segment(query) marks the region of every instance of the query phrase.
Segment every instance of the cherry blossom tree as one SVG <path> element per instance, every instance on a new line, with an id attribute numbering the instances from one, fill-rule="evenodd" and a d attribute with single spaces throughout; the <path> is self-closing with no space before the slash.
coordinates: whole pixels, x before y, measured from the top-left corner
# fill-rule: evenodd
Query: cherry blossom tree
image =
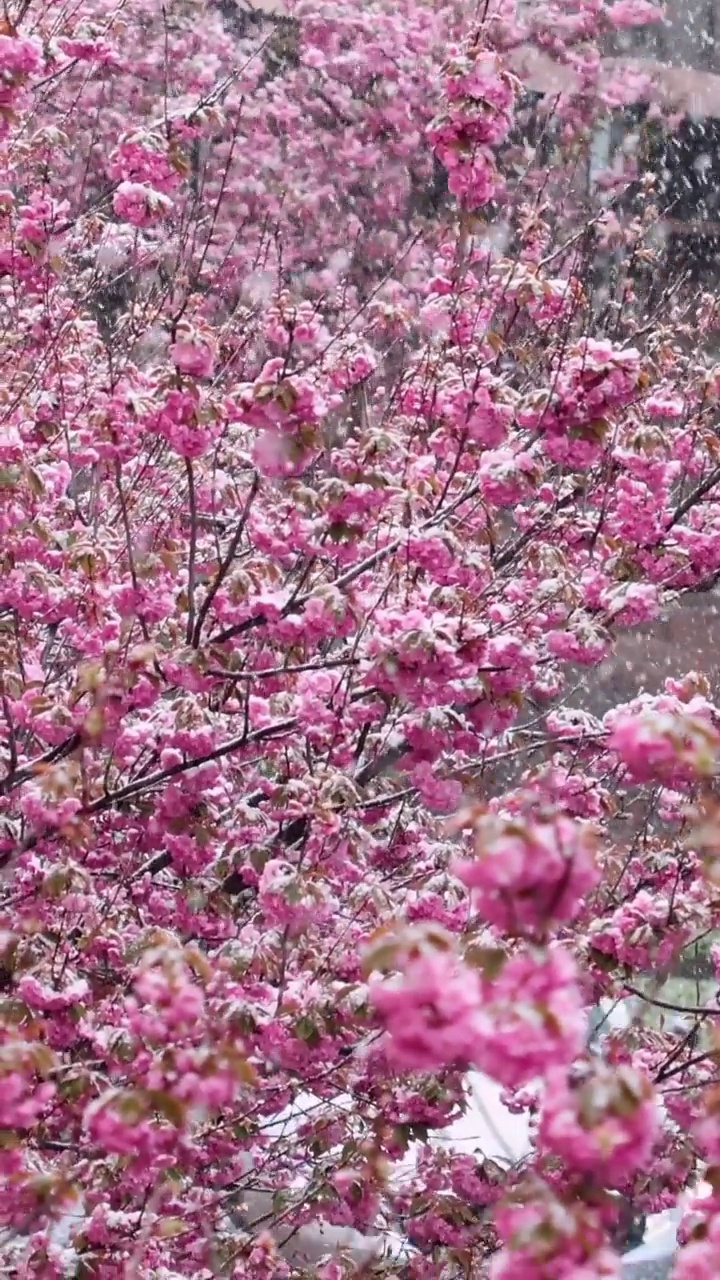
<path id="1" fill-rule="evenodd" d="M 648 91 L 642 75 L 608 68 L 600 54 L 609 33 L 660 18 L 646 0 L 581 0 L 533 5 L 296 0 L 274 17 L 211 0 L 7 0 L 0 35 L 0 673 L 0 1222 L 3 1259 L 17 1277 L 342 1277 L 346 1275 L 572 1280 L 619 1276 L 618 1224 L 628 1200 L 646 1213 L 673 1206 L 703 1171 L 713 1192 L 684 1224 L 676 1280 L 711 1280 L 720 1260 L 720 1147 L 713 1003 L 676 1008 L 645 983 L 720 925 L 716 780 L 720 711 L 703 672 L 678 670 L 657 689 L 597 713 L 576 690 L 579 669 L 591 682 L 619 641 L 693 593 L 711 592 L 720 573 L 717 300 L 669 282 L 645 289 L 658 215 L 650 181 L 626 163 L 586 181 L 595 128 L 614 108 Z M 469 1107 L 469 1072 L 485 1072 L 533 1129 L 530 1154 L 507 1161 L 433 1142 Z M 590 1008 L 627 997 L 690 1018 L 689 1031 L 639 1022 L 588 1049 Z M 567 87 L 538 101 L 527 55 L 549 58 Z"/>

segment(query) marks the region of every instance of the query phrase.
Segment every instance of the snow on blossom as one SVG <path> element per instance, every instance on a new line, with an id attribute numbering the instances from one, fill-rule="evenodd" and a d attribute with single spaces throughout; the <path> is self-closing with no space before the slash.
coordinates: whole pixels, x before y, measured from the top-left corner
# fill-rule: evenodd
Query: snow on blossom
<path id="1" fill-rule="evenodd" d="M 562 814 L 538 811 L 536 802 L 528 797 L 526 813 L 476 815 L 472 821 L 474 858 L 456 860 L 453 871 L 471 892 L 474 907 L 487 922 L 506 934 L 540 934 L 557 922 L 572 920 L 598 882 L 599 877 L 592 832 L 583 824 L 567 818 Z"/>
<path id="2" fill-rule="evenodd" d="M 609 732 L 607 745 L 637 782 L 671 777 L 676 773 L 688 772 L 697 776 L 710 775 L 713 771 L 720 742 L 718 731 L 713 721 L 713 708 L 704 697 L 699 695 L 684 703 L 669 695 L 663 695 L 655 698 L 645 695 L 634 704 L 609 712 L 604 719 Z"/>
<path id="3" fill-rule="evenodd" d="M 581 1065 L 567 1072 L 561 1069 L 548 1073 L 539 1129 L 539 1143 L 563 1158 L 569 1167 L 597 1177 L 605 1186 L 622 1187 L 650 1159 L 658 1127 L 658 1112 L 650 1082 L 642 1073 L 628 1066 L 609 1067 L 594 1063 L 586 1068 Z"/>
<path id="4" fill-rule="evenodd" d="M 166 216 L 172 208 L 172 199 L 151 187 L 149 183 L 124 181 L 118 185 L 113 198 L 113 209 L 118 218 L 138 228 L 143 228 Z"/>
<path id="5" fill-rule="evenodd" d="M 720 1148 L 708 1031 L 715 999 L 702 992 L 688 1025 L 628 1017 L 587 1045 L 593 1012 L 688 959 L 718 928 L 713 608 L 719 556 L 717 305 L 701 259 L 696 279 L 674 278 L 639 137 L 626 136 L 599 175 L 596 154 L 618 102 L 643 90 L 643 77 L 604 66 L 608 36 L 651 18 L 646 0 L 484 5 L 294 0 L 288 17 L 226 3 L 136 0 L 8 5 L 0 23 L 0 401 L 0 1263 L 19 1276 L 207 1276 L 228 1267 L 236 1280 L 333 1279 L 381 1259 L 390 1223 L 404 1234 L 387 1263 L 416 1280 L 437 1280 L 471 1252 L 473 1269 L 509 1279 L 586 1280 L 618 1274 L 619 1185 L 645 1214 L 672 1208 Z M 688 1274 L 713 1275 L 715 1204 L 685 1241 Z M 656 84 L 646 124 L 681 130 Z M 668 1122 L 655 1131 L 648 1080 L 655 1080 Z M 471 1136 L 484 1097 L 494 1110 Z"/>
<path id="6" fill-rule="evenodd" d="M 433 1070 L 454 1062 L 466 1064 L 473 1059 L 475 1040 L 475 1022 L 480 1002 L 480 991 L 476 977 L 448 954 L 437 952 L 408 961 L 402 974 L 396 978 L 375 980 L 371 988 L 371 999 L 389 1033 L 393 1061 L 406 1070 Z"/>

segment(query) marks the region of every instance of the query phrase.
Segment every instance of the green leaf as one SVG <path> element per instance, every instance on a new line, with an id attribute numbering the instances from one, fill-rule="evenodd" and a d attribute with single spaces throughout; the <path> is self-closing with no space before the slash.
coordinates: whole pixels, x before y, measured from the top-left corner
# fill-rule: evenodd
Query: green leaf
<path id="1" fill-rule="evenodd" d="M 295 1023 L 295 1033 L 302 1041 L 313 1047 L 317 1047 L 321 1041 L 321 1037 L 318 1028 L 312 1018 L 308 1015 L 304 1015 Z"/>

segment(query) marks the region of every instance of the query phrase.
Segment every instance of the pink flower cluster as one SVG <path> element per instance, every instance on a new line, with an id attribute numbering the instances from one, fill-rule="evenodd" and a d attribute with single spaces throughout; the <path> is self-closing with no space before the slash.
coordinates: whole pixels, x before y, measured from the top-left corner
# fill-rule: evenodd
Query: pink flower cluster
<path id="1" fill-rule="evenodd" d="M 233 398 L 233 411 L 244 421 L 259 431 L 254 448 L 255 461 L 261 471 L 268 476 L 291 475 L 303 469 L 315 454 L 319 445 L 318 426 L 335 401 L 330 388 L 322 389 L 307 376 L 288 375 L 284 359 L 277 357 L 266 362 L 254 383 L 238 385 Z"/>
<path id="2" fill-rule="evenodd" d="M 173 203 L 170 197 L 152 187 L 148 182 L 124 181 L 120 182 L 113 196 L 113 210 L 118 218 L 137 228 L 146 228 L 166 217 L 172 209 Z"/>
<path id="3" fill-rule="evenodd" d="M 709 917 L 707 894 L 702 884 L 695 883 L 690 890 L 683 893 L 677 902 L 670 883 L 654 892 L 642 887 L 613 911 L 590 923 L 589 938 L 593 947 L 604 955 L 615 958 L 618 963 L 661 971 L 665 969 L 692 937 L 708 926 Z"/>
<path id="4" fill-rule="evenodd" d="M 582 338 L 564 359 L 547 393 L 531 396 L 519 412 L 519 420 L 526 426 L 542 433 L 544 452 L 556 462 L 582 466 L 599 456 L 612 415 L 635 399 L 641 384 L 641 358 L 638 349 L 615 346 L 611 341 Z"/>
<path id="5" fill-rule="evenodd" d="M 496 1276 L 572 1280 L 614 1275 L 615 1183 L 648 1213 L 675 1203 L 706 1161 L 720 1162 L 711 1003 L 703 995 L 680 1033 L 672 1018 L 605 1034 L 587 1079 L 587 1007 L 635 988 L 720 928 L 713 633 L 688 621 L 686 594 L 709 617 L 720 564 L 718 306 L 708 284 L 665 286 L 671 263 L 652 248 L 655 198 L 633 219 L 622 191 L 642 160 L 625 146 L 600 189 L 573 181 L 599 123 L 643 83 L 627 69 L 608 75 L 601 41 L 649 13 L 643 0 L 491 0 L 477 9 L 458 0 L 288 0 L 286 6 L 144 0 L 15 1 L 0 20 L 0 718 L 0 1267 L 24 1280 L 78 1274 L 288 1280 L 374 1270 L 384 1225 L 402 1220 L 407 1280 L 433 1280 L 460 1267 L 486 1280 L 501 1236 Z M 529 1150 L 516 1168 L 433 1141 L 470 1103 L 469 1067 L 489 1074 L 514 1115 L 529 1122 Z M 668 682 L 660 697 L 633 698 L 684 645 L 699 673 Z M 669 1119 L 657 1133 L 648 1080 L 656 1080 Z M 53 1230 L 71 1203 L 83 1221 Z"/>
<path id="6" fill-rule="evenodd" d="M 586 1021 L 577 967 L 569 954 L 557 945 L 545 951 L 532 949 L 514 954 L 502 965 L 498 976 L 481 980 L 481 1007 L 477 1021 L 477 1036 L 474 1060 L 480 1068 L 507 1088 L 517 1088 L 544 1074 L 553 1065 L 571 1063 L 585 1045 Z"/>
<path id="7" fill-rule="evenodd" d="M 413 1071 L 433 1071 L 453 1063 L 467 1065 L 474 1060 L 476 1035 L 476 1019 L 479 1011 L 480 993 L 476 975 L 460 964 L 451 952 L 433 951 L 408 962 L 400 977 L 374 981 L 371 986 L 372 1002 L 390 1037 L 392 1059 L 403 1069 Z"/>
<path id="8" fill-rule="evenodd" d="M 297 870 L 288 863 L 279 859 L 271 859 L 264 867 L 258 883 L 258 901 L 267 922 L 272 925 L 286 929 L 293 936 L 307 928 L 312 924 L 320 925 L 331 909 L 331 905 L 321 882 L 307 882 Z"/>
<path id="9" fill-rule="evenodd" d="M 442 86 L 446 102 L 445 111 L 434 119 L 428 131 L 428 137 L 438 158 L 448 171 L 449 188 L 467 208 L 481 208 L 499 193 L 501 182 L 492 150 L 506 138 L 511 128 L 517 83 L 495 52 L 482 49 L 474 39 L 446 65 Z"/>
<path id="10" fill-rule="evenodd" d="M 460 962 L 452 949 L 431 947 L 396 955 L 394 962 L 402 966 L 399 975 L 372 980 L 371 999 L 389 1035 L 392 1057 L 407 1069 L 430 1070 L 454 1063 L 475 1065 L 508 1088 L 516 1088 L 545 1073 L 553 1065 L 570 1063 L 584 1046 L 585 1021 L 576 968 L 568 954 L 557 947 L 546 951 L 528 950 L 499 961 L 499 972 L 477 972 Z"/>
<path id="11" fill-rule="evenodd" d="M 20 1036 L 13 1036 L 7 1029 L 0 1040 L 0 1127 L 7 1132 L 32 1128 L 51 1104 L 57 1091 L 53 1081 L 41 1078 L 48 1075 L 55 1064 L 52 1052 L 40 1044 L 33 1046 Z"/>
<path id="12" fill-rule="evenodd" d="M 496 1224 L 500 1238 L 505 1246 L 493 1261 L 490 1273 L 492 1280 L 530 1280 L 535 1277 L 551 1280 L 603 1280 L 620 1280 L 620 1261 L 608 1246 L 606 1228 L 600 1213 L 584 1205 L 581 1200 L 565 1203 L 531 1186 L 527 1190 L 527 1202 L 505 1204 L 496 1214 Z"/>
<path id="13" fill-rule="evenodd" d="M 508 447 L 485 451 L 482 456 L 479 469 L 480 483 L 484 499 L 495 507 L 513 506 L 527 497 L 539 480 L 542 473 L 542 463 L 528 450 L 514 450 Z"/>
<path id="14" fill-rule="evenodd" d="M 474 907 L 486 920 L 504 934 L 539 935 L 561 922 L 571 921 L 598 882 L 599 876 L 592 833 L 585 825 L 552 810 L 538 812 L 536 797 L 528 797 L 524 809 L 507 816 L 501 813 L 481 813 L 471 817 L 475 858 L 457 860 L 452 870 L 471 892 Z"/>
<path id="15" fill-rule="evenodd" d="M 713 773 L 720 743 L 720 735 L 714 721 L 717 713 L 705 697 L 699 694 L 684 701 L 670 694 L 653 697 L 645 694 L 632 703 L 608 713 L 604 721 L 609 732 L 607 746 L 617 757 L 634 781 L 640 783 L 653 779 L 671 782 L 675 778 L 702 777 Z"/>
<path id="16" fill-rule="evenodd" d="M 662 6 L 651 3 L 651 0 L 614 0 L 607 10 L 609 19 L 613 26 L 619 29 L 649 25 L 661 21 L 663 16 L 663 10 Z"/>
<path id="17" fill-rule="evenodd" d="M 569 1072 L 559 1069 L 548 1073 L 539 1130 L 540 1143 L 563 1160 L 568 1168 L 591 1175 L 607 1187 L 623 1187 L 650 1158 L 658 1128 L 658 1113 L 650 1081 L 639 1071 L 627 1066 L 608 1067 L 598 1062 L 572 1068 Z"/>
<path id="18" fill-rule="evenodd" d="M 31 37 L 23 37 L 0 33 L 0 73 L 3 83 L 3 94 L 7 95 L 13 87 L 38 71 L 42 64 L 42 47 L 39 41 Z"/>
<path id="19" fill-rule="evenodd" d="M 121 140 L 108 165 L 108 174 L 113 182 L 146 185 L 154 191 L 168 197 L 179 186 L 180 178 L 177 168 L 173 168 L 168 157 L 168 146 L 156 134 L 141 131 Z"/>
<path id="20" fill-rule="evenodd" d="M 178 371 L 194 378 L 209 378 L 213 372 L 216 354 L 214 336 L 207 327 L 197 323 L 193 325 L 185 323 L 179 326 L 174 340 L 169 349 L 169 354 Z"/>

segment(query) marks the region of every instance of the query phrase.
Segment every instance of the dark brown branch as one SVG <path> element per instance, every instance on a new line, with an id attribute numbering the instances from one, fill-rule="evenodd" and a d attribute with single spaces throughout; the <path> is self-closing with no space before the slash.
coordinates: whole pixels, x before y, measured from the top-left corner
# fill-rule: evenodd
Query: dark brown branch
<path id="1" fill-rule="evenodd" d="M 221 563 L 199 611 L 191 642 L 193 648 L 198 648 L 200 641 L 202 629 L 213 601 L 224 580 L 228 573 L 237 552 L 247 521 L 252 503 L 258 491 L 259 485 L 259 475 L 255 473 L 244 508 L 227 552 Z"/>

